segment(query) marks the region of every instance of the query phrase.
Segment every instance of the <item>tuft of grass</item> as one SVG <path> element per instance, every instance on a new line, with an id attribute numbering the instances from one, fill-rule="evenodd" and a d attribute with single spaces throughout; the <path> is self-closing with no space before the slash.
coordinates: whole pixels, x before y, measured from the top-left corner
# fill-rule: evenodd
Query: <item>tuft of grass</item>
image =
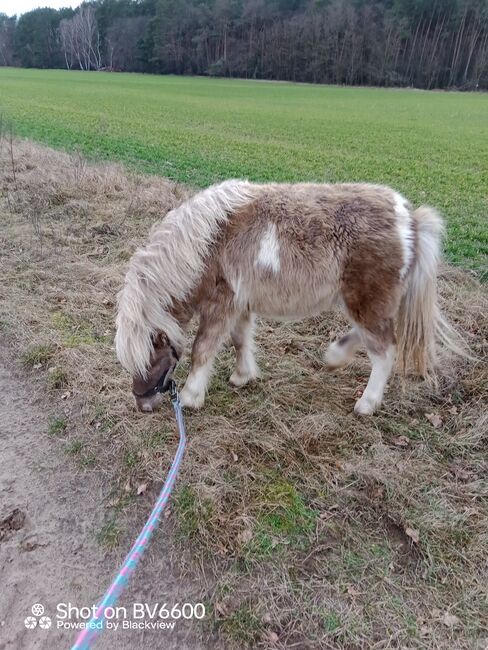
<path id="1" fill-rule="evenodd" d="M 68 347 L 76 347 L 80 345 L 94 345 L 100 343 L 107 343 L 110 339 L 106 336 L 94 332 L 90 324 L 82 321 L 78 321 L 71 316 L 61 312 L 55 312 L 52 316 L 53 326 L 61 333 L 63 344 Z"/>
<path id="2" fill-rule="evenodd" d="M 65 453 L 74 457 L 80 466 L 85 468 L 92 467 L 96 464 L 96 457 L 94 452 L 90 450 L 88 444 L 78 439 L 74 439 L 67 443 L 64 448 Z"/>
<path id="3" fill-rule="evenodd" d="M 51 419 L 48 428 L 48 435 L 53 436 L 58 436 L 65 432 L 67 425 L 67 419 L 64 417 L 55 417 Z"/>
<path id="4" fill-rule="evenodd" d="M 47 344 L 40 344 L 31 347 L 22 354 L 21 359 L 24 364 L 32 367 L 38 364 L 46 365 L 53 356 L 55 351 L 54 346 Z"/>
<path id="5" fill-rule="evenodd" d="M 331 634 L 335 632 L 341 627 L 341 623 L 340 618 L 337 613 L 333 612 L 329 612 L 324 614 L 323 619 L 323 626 L 326 633 Z"/>
<path id="6" fill-rule="evenodd" d="M 48 373 L 48 384 L 50 388 L 54 389 L 58 389 L 62 388 L 66 386 L 68 382 L 68 377 L 66 371 L 57 367 Z"/>
<path id="7" fill-rule="evenodd" d="M 259 619 L 250 607 L 242 605 L 221 622 L 219 626 L 223 634 L 230 640 L 238 644 L 239 647 L 244 647 L 248 644 L 252 647 L 260 639 L 263 627 Z"/>
<path id="8" fill-rule="evenodd" d="M 178 532 L 181 538 L 196 538 L 202 528 L 206 528 L 212 516 L 213 510 L 211 501 L 208 499 L 200 499 L 195 491 L 191 486 L 185 485 L 177 492 L 173 507 L 177 517 Z"/>
<path id="9" fill-rule="evenodd" d="M 97 533 L 96 536 L 96 540 L 104 549 L 111 550 L 117 547 L 120 541 L 121 534 L 121 530 L 118 525 L 115 516 L 107 521 Z"/>
<path id="10" fill-rule="evenodd" d="M 65 452 L 68 454 L 73 455 L 77 455 L 81 453 L 84 448 L 84 444 L 80 439 L 76 439 L 71 441 L 65 446 Z"/>
<path id="11" fill-rule="evenodd" d="M 287 546 L 304 549 L 309 545 L 311 536 L 315 529 L 315 523 L 318 513 L 306 506 L 303 498 L 297 491 L 296 486 L 278 477 L 269 482 L 261 493 L 255 533 L 245 549 L 246 559 L 263 558 L 280 552 Z"/>
<path id="12" fill-rule="evenodd" d="M 134 451 L 127 451 L 125 455 L 124 462 L 127 468 L 131 469 L 135 467 L 137 465 L 138 459 L 138 453 Z"/>

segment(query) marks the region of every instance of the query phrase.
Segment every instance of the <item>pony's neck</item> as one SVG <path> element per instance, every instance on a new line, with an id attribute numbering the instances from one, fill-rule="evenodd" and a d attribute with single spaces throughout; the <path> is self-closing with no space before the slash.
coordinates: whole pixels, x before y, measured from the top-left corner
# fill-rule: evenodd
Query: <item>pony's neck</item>
<path id="1" fill-rule="evenodd" d="M 189 298 L 183 301 L 173 299 L 172 305 L 167 310 L 170 315 L 175 319 L 185 332 L 196 311 L 196 305 L 191 296 Z"/>

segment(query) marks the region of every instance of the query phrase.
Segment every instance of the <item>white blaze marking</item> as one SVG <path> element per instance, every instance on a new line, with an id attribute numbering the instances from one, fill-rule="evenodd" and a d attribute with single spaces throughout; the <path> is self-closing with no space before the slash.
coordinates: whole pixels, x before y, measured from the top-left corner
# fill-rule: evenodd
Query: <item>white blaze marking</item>
<path id="1" fill-rule="evenodd" d="M 395 213 L 397 217 L 397 223 L 403 254 L 403 265 L 400 272 L 401 279 L 403 279 L 407 273 L 412 261 L 414 252 L 414 245 L 413 238 L 414 236 L 412 224 L 412 217 L 405 198 L 396 192 L 394 196 L 395 204 Z"/>
<path id="2" fill-rule="evenodd" d="M 279 252 L 280 248 L 278 239 L 276 226 L 274 223 L 270 223 L 267 230 L 262 238 L 256 264 L 268 269 L 276 273 L 278 273 L 280 269 L 280 265 Z"/>

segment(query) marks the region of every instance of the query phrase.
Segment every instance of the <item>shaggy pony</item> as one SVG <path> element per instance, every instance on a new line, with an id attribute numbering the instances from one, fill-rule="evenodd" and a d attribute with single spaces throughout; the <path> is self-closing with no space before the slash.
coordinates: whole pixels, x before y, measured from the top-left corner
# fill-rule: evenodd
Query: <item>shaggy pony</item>
<path id="1" fill-rule="evenodd" d="M 230 334 L 236 351 L 236 367 L 229 382 L 240 387 L 259 375 L 254 356 L 253 331 L 254 315 L 281 320 L 298 320 L 336 308 L 343 309 L 353 325 L 349 332 L 328 347 L 324 360 L 331 368 L 345 365 L 360 346 L 365 347 L 373 368 L 366 389 L 354 407 L 358 415 L 371 415 L 380 404 L 396 358 L 403 373 L 410 367 L 425 377 L 432 376 L 436 360 L 436 341 L 440 340 L 450 348 L 459 351 L 455 335 L 438 308 L 436 279 L 443 223 L 436 210 L 424 206 L 415 210 L 403 196 L 388 187 L 363 184 L 252 184 L 246 181 L 230 180 L 201 191 L 174 210 L 152 228 L 148 243 L 133 255 L 118 301 L 116 351 L 121 364 L 133 375 L 133 391 L 140 409 L 152 411 L 162 400 L 155 387 L 165 383 L 184 349 L 185 331 L 193 315 L 198 314 L 200 322 L 192 351 L 192 367 L 180 396 L 184 406 L 201 408 L 216 353 Z"/>

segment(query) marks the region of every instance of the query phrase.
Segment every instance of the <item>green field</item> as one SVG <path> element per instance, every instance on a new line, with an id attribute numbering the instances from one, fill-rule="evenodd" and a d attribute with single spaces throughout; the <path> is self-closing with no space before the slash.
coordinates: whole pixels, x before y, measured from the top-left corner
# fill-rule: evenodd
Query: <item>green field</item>
<path id="1" fill-rule="evenodd" d="M 447 255 L 452 262 L 485 270 L 488 257 L 488 95 L 302 85 L 235 80 L 0 68 L 0 110 L 18 133 L 61 148 L 76 149 L 92 158 L 118 160 L 138 169 L 200 186 L 229 177 L 244 177 L 258 181 L 366 181 L 391 184 L 416 203 L 426 202 L 439 208 L 448 219 Z"/>

